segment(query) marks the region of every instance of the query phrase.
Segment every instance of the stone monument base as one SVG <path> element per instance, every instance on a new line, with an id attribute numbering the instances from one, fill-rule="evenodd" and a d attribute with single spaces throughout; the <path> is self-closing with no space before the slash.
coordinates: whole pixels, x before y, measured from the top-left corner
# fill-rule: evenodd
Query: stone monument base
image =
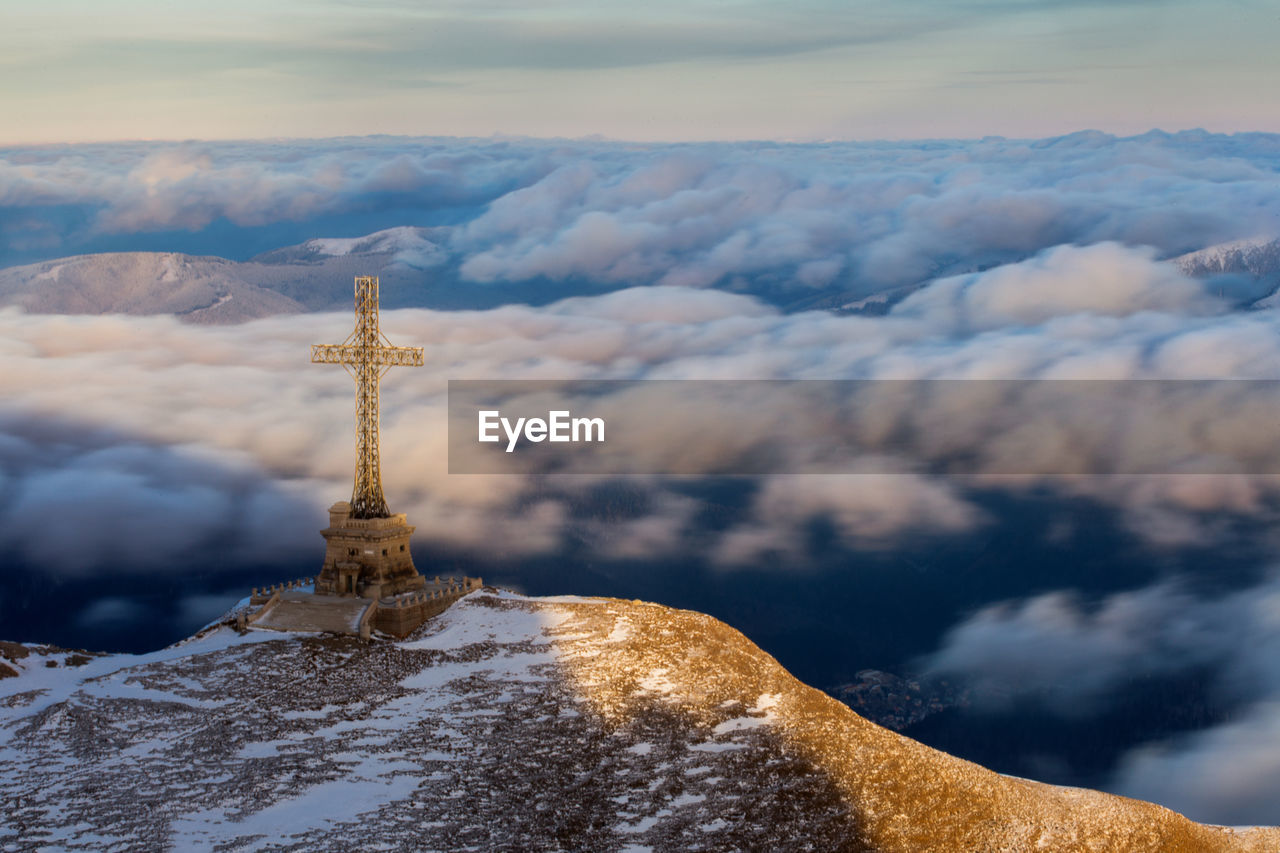
<path id="1" fill-rule="evenodd" d="M 350 516 L 350 505 L 346 502 L 337 502 L 330 509 L 330 526 L 320 532 L 327 542 L 324 564 L 316 579 L 315 594 L 359 597 L 373 600 L 423 590 L 425 581 L 414 566 L 409 548 L 410 538 L 415 528 L 407 523 L 406 514 L 397 514 L 384 518 L 357 519 Z"/>

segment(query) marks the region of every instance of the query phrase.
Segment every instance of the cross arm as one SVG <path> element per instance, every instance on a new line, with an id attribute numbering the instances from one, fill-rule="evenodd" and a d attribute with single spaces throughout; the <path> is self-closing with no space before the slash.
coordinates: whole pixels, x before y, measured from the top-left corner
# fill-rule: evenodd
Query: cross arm
<path id="1" fill-rule="evenodd" d="M 420 366 L 424 365 L 423 348 L 417 347 L 387 346 L 369 347 L 344 344 L 340 345 L 313 345 L 311 349 L 311 363 L 350 364 L 366 363 L 389 366 Z"/>

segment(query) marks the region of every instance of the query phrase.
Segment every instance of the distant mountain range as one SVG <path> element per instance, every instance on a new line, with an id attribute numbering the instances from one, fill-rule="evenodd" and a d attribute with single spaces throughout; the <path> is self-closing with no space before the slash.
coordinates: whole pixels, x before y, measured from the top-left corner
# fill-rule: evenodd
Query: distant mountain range
<path id="1" fill-rule="evenodd" d="M 188 640 L 145 656 L 101 655 L 0 642 L 0 846 L 5 850 L 623 850 L 1022 851 L 1276 851 L 1280 829 L 1235 830 L 1201 825 L 1151 803 L 1000 775 L 873 725 L 831 697 L 801 683 L 741 634 L 707 615 L 634 601 L 566 596 L 540 599 L 489 589 L 474 592 L 403 640 L 234 629 L 234 613 Z"/>
<path id="2" fill-rule="evenodd" d="M 148 252 L 111 253 L 83 255 L 0 269 L 0 306 L 15 305 L 33 313 L 175 315 L 195 324 L 235 323 L 274 314 L 347 309 L 352 299 L 352 278 L 357 275 L 379 275 L 383 280 L 382 305 L 387 308 L 481 309 L 513 302 L 541 304 L 570 296 L 605 292 L 608 288 L 580 282 L 539 281 L 493 284 L 462 281 L 447 249 L 443 247 L 446 229 L 398 227 L 355 238 L 320 238 L 263 253 L 241 263 L 220 257 Z M 1241 304 L 1264 308 L 1280 302 L 1280 243 L 1280 239 L 1235 242 L 1211 247 L 1172 259 L 1185 274 L 1207 280 L 1211 286 Z M 855 293 L 839 288 L 749 292 L 786 310 L 830 310 L 846 313 L 880 314 L 919 284 Z M 953 265 L 936 271 L 939 276 L 978 270 Z"/>
<path id="3" fill-rule="evenodd" d="M 191 323 L 234 323 L 279 313 L 349 309 L 352 298 L 352 278 L 357 275 L 379 275 L 382 279 L 381 301 L 384 308 L 421 307 L 449 310 L 483 309 L 511 303 L 544 304 L 571 296 L 600 294 L 617 288 L 587 281 L 540 280 L 486 284 L 460 280 L 456 261 L 444 247 L 448 228 L 395 227 L 357 238 L 319 238 L 263 253 L 241 263 L 218 257 L 168 253 L 138 252 L 83 255 L 0 269 L 0 306 L 15 305 L 34 313 L 174 314 Z M 818 289 L 804 287 L 755 291 L 735 286 L 787 310 L 831 309 L 852 313 L 879 313 L 911 289 L 901 287 L 868 298 L 837 287 Z"/>

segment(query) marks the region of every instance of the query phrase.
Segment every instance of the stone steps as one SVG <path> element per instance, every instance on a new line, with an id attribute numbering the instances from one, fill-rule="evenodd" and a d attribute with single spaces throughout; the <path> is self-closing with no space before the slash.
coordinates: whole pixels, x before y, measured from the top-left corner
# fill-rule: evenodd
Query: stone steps
<path id="1" fill-rule="evenodd" d="M 253 623 L 254 627 L 280 631 L 317 632 L 328 632 L 359 635 L 361 619 L 365 612 L 374 602 L 362 598 L 316 595 L 309 591 L 291 590 L 281 594 L 278 602 L 266 613 Z"/>

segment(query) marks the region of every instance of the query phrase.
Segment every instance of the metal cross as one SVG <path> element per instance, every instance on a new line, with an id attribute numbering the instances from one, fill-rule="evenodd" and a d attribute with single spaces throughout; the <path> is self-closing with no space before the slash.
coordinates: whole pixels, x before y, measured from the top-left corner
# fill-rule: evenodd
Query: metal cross
<path id="1" fill-rule="evenodd" d="M 379 454 L 379 386 L 381 377 L 393 366 L 423 366 L 423 348 L 393 346 L 379 330 L 378 277 L 355 277 L 355 306 L 356 328 L 341 345 L 312 345 L 311 362 L 316 363 L 341 364 L 356 381 L 357 461 L 350 516 L 354 518 L 383 518 L 391 516 L 381 486 Z"/>

